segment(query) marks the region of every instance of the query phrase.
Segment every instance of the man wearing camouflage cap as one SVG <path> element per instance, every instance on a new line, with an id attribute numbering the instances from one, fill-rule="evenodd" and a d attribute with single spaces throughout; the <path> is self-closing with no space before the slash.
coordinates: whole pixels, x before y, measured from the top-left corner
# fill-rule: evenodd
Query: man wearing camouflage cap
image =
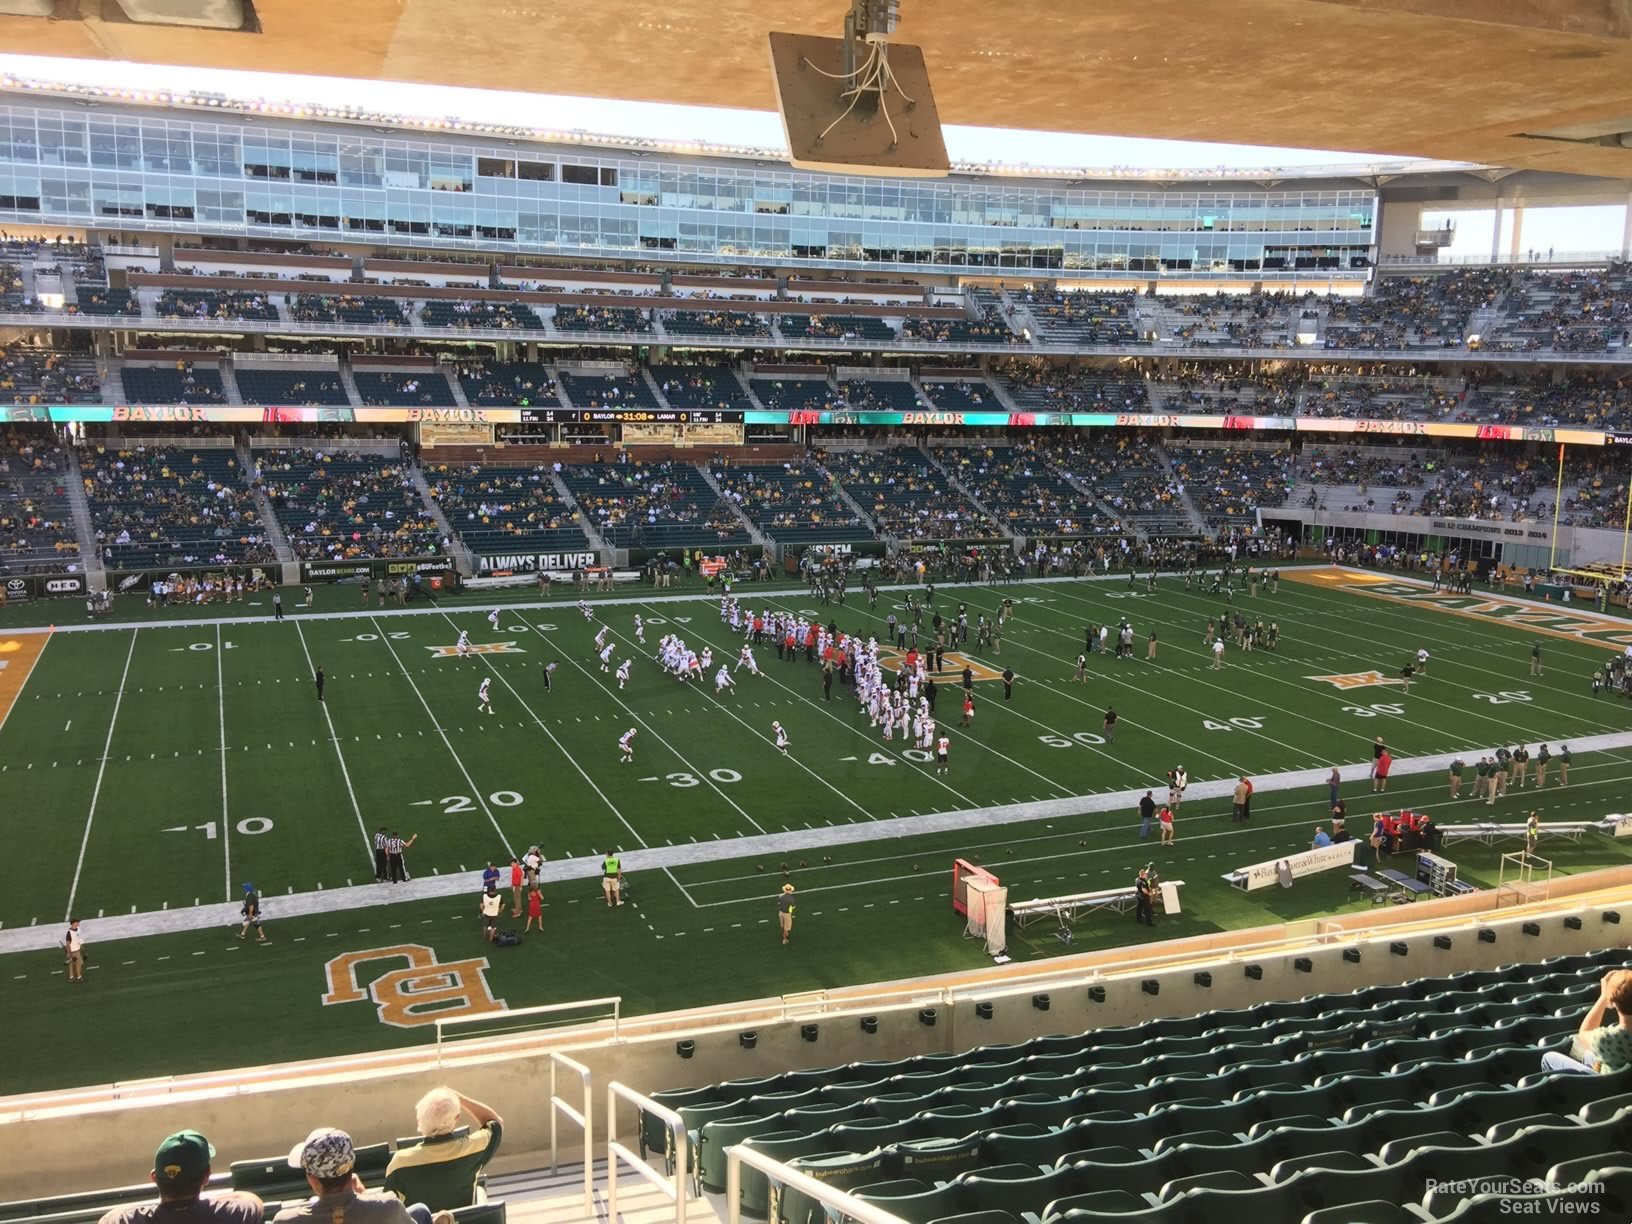
<path id="1" fill-rule="evenodd" d="M 303 1171 L 315 1197 L 295 1206 L 286 1207 L 274 1217 L 274 1224 L 411 1224 L 451 1224 L 451 1213 L 441 1212 L 434 1216 L 422 1203 L 405 1207 L 397 1197 L 380 1191 L 368 1191 L 356 1173 L 354 1148 L 349 1134 L 333 1128 L 317 1128 L 290 1152 L 288 1164 Z"/>

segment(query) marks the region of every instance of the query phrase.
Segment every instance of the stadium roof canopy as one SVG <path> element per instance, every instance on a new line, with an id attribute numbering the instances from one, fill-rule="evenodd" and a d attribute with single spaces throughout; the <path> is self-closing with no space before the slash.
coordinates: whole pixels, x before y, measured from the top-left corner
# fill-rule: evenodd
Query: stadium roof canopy
<path id="1" fill-rule="evenodd" d="M 904 0 L 897 40 L 924 46 L 943 122 L 1380 153 L 1624 179 L 1632 177 L 1632 10 L 1619 0 L 1076 0 L 997 6 L 978 0 Z M 591 7 L 533 0 L 241 0 L 247 28 L 229 31 L 106 19 L 151 5 L 151 0 L 0 0 L 0 10 L 50 12 L 53 17 L 0 16 L 0 46 L 16 53 L 244 69 L 774 110 L 766 35 L 773 28 L 801 33 L 837 34 L 848 0 L 599 0 Z M 200 10 L 222 11 L 221 0 L 199 0 Z"/>

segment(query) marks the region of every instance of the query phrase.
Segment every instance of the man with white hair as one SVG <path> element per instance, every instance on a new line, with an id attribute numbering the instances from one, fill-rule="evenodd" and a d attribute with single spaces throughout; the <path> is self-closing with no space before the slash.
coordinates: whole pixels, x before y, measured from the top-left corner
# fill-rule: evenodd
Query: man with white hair
<path id="1" fill-rule="evenodd" d="M 425 1094 L 416 1104 L 416 1123 L 422 1142 L 396 1150 L 387 1169 L 383 1188 L 406 1202 L 423 1203 L 434 1212 L 475 1204 L 479 1175 L 498 1150 L 502 1136 L 502 1119 L 488 1106 L 468 1098 L 447 1087 L 438 1087 Z M 470 1124 L 460 1125 L 466 1117 Z"/>

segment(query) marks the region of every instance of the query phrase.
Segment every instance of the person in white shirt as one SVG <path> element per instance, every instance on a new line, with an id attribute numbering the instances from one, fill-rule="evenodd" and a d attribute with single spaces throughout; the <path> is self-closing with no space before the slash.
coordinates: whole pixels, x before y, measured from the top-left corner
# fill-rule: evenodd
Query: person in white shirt
<path id="1" fill-rule="evenodd" d="M 499 629 L 499 625 L 500 615 L 498 609 L 494 608 L 490 612 L 487 619 L 493 631 L 497 633 Z"/>
<path id="2" fill-rule="evenodd" d="M 478 692 L 478 712 L 485 712 L 489 714 L 493 712 L 490 701 L 490 678 L 483 678 L 480 684 Z"/>
<path id="3" fill-rule="evenodd" d="M 620 763 L 628 763 L 632 761 L 633 757 L 632 741 L 637 732 L 634 728 L 629 728 L 620 738 L 618 742 L 621 753 Z"/>
<path id="4" fill-rule="evenodd" d="M 586 601 L 581 599 L 578 603 L 578 609 L 586 620 L 593 620 L 593 613 Z"/>
<path id="5" fill-rule="evenodd" d="M 645 644 L 644 629 L 644 623 L 640 615 L 637 613 L 634 618 L 634 627 L 637 643 L 643 645 Z"/>
<path id="6" fill-rule="evenodd" d="M 1169 789 L 1168 806 L 1176 811 L 1181 805 L 1188 782 L 1187 770 L 1182 766 L 1178 766 L 1169 775 Z"/>
<path id="7" fill-rule="evenodd" d="M 1416 655 L 1416 671 L 1418 675 L 1426 675 L 1426 669 L 1430 655 L 1428 650 L 1424 648 L 1419 648 Z"/>
<path id="8" fill-rule="evenodd" d="M 749 646 L 744 645 L 740 653 L 739 658 L 742 667 L 746 668 L 752 675 L 759 676 L 760 674 L 753 652 Z"/>
<path id="9" fill-rule="evenodd" d="M 70 919 L 64 938 L 65 960 L 67 968 L 67 980 L 72 983 L 83 983 L 84 951 L 84 940 L 81 932 L 79 919 Z"/>
<path id="10" fill-rule="evenodd" d="M 604 647 L 607 631 L 607 627 L 603 625 L 597 632 L 595 636 L 595 648 L 598 651 Z"/>
<path id="11" fill-rule="evenodd" d="M 610 660 L 615 648 L 615 643 L 607 643 L 600 653 L 601 670 L 603 673 L 610 671 Z"/>
<path id="12" fill-rule="evenodd" d="M 734 682 L 726 665 L 722 664 L 716 674 L 716 694 L 729 689 L 734 692 Z"/>
<path id="13" fill-rule="evenodd" d="M 456 645 L 456 649 L 459 657 L 464 658 L 470 657 L 470 645 L 467 631 L 461 629 Z"/>
<path id="14" fill-rule="evenodd" d="M 617 669 L 616 674 L 619 689 L 622 690 L 630 676 L 631 663 L 631 659 L 625 659 Z"/>
<path id="15" fill-rule="evenodd" d="M 490 942 L 496 941 L 498 924 L 502 901 L 497 892 L 495 885 L 490 884 L 481 895 L 479 903 L 479 911 L 483 919 L 484 937 Z"/>
<path id="16" fill-rule="evenodd" d="M 1225 648 L 1225 644 L 1222 637 L 1215 637 L 1212 648 L 1213 659 L 1212 670 L 1220 670 L 1222 667 L 1222 660 Z"/>
<path id="17" fill-rule="evenodd" d="M 772 728 L 775 738 L 776 746 L 783 756 L 787 755 L 790 742 L 786 732 L 779 721 L 773 721 Z"/>

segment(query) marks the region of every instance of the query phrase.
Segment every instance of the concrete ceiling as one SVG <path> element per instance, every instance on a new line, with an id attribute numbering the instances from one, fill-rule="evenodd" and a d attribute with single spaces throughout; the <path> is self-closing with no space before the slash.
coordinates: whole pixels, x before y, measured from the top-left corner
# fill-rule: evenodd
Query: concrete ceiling
<path id="1" fill-rule="evenodd" d="M 1369 152 L 1632 179 L 1632 149 L 1592 142 L 1632 129 L 1632 0 L 1033 0 L 1004 6 L 984 0 L 904 0 L 897 40 L 923 45 L 944 122 Z M 79 0 L 79 20 L 0 17 L 0 46 L 10 52 L 356 77 L 774 110 L 766 36 L 771 29 L 836 35 L 848 0 L 596 0 L 587 6 L 551 0 L 255 0 L 260 32 L 222 32 L 99 20 L 100 0 Z"/>

